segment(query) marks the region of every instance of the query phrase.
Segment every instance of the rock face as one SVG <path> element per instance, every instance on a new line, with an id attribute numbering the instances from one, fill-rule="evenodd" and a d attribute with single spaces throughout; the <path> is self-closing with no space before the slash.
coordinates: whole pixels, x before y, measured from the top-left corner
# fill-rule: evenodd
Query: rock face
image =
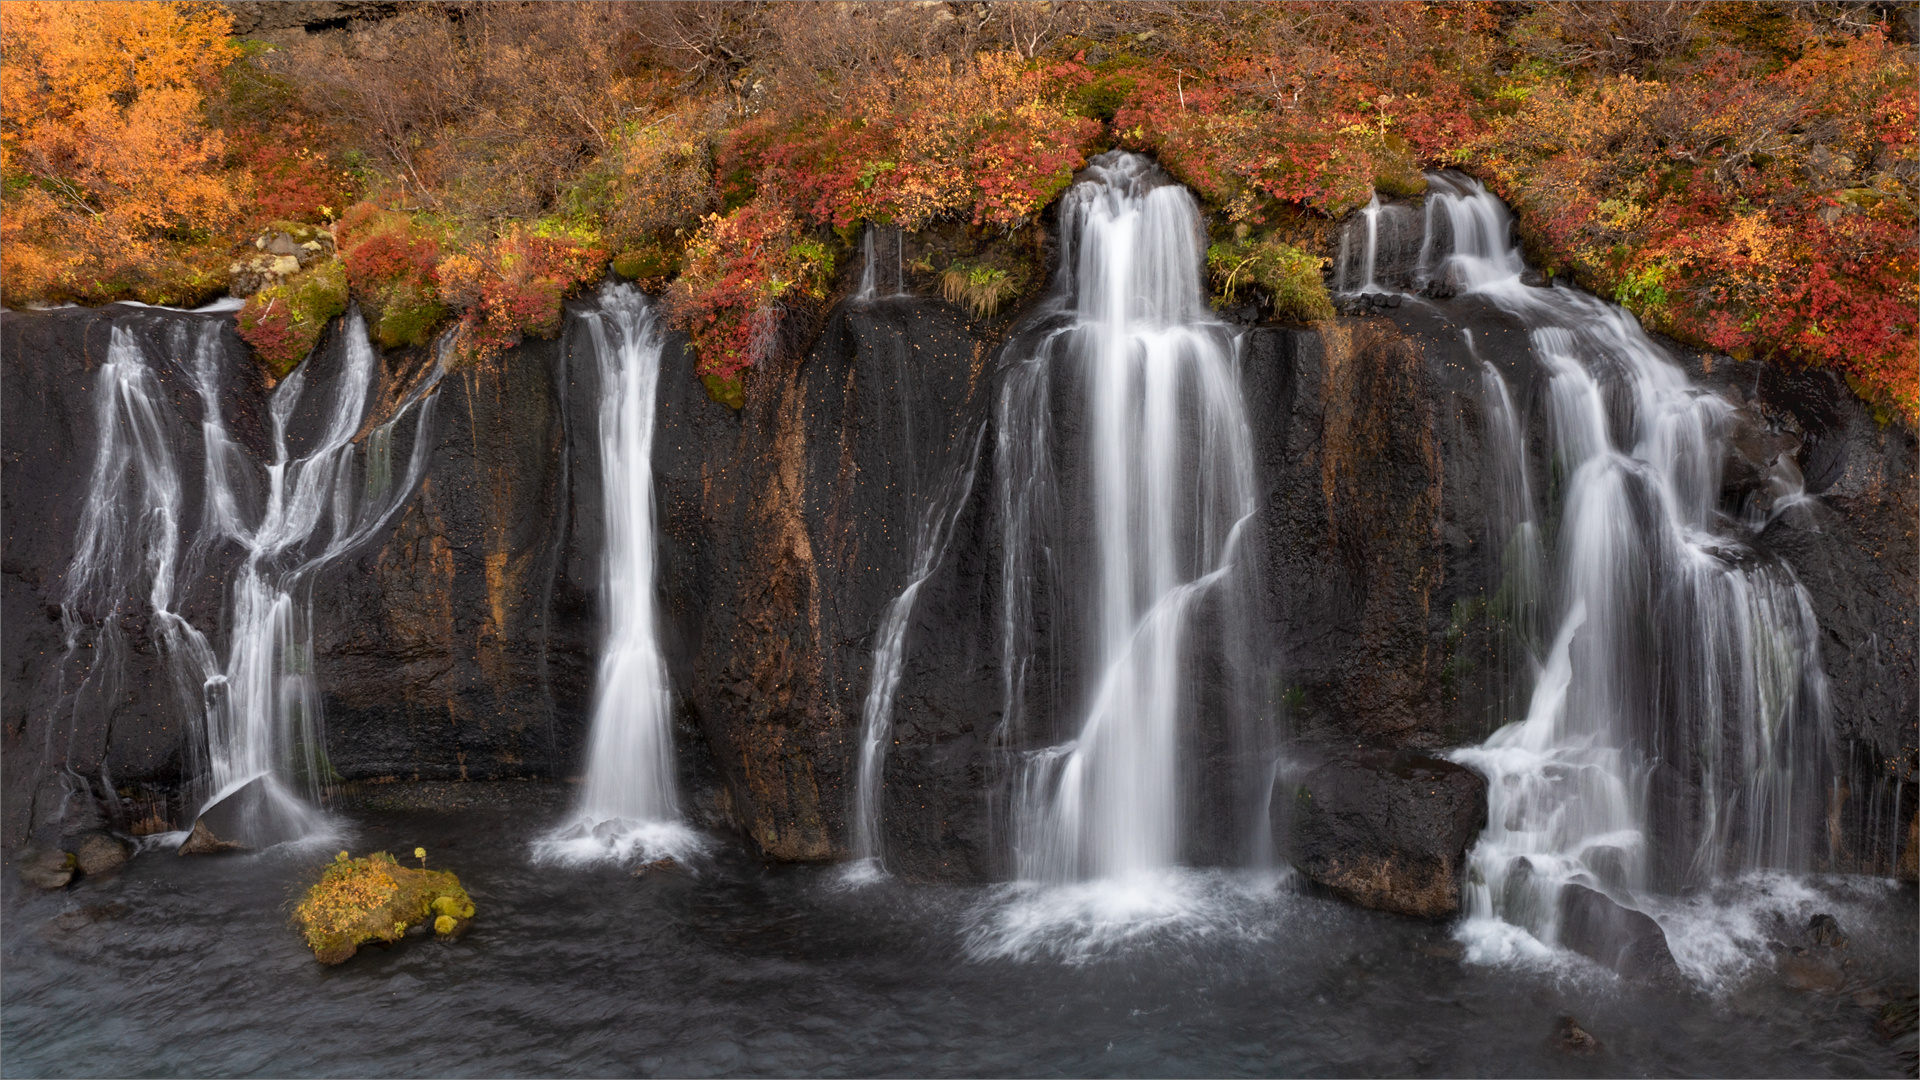
<path id="1" fill-rule="evenodd" d="M 1466 852 L 1487 820 L 1486 780 L 1470 768 L 1415 752 L 1345 750 L 1317 763 L 1281 767 L 1271 807 L 1274 833 L 1288 859 L 1307 878 L 1364 907 L 1429 918 L 1447 917 L 1458 913 Z"/>
<path id="2" fill-rule="evenodd" d="M 1559 898 L 1559 943 L 1629 978 L 1642 979 L 1673 975 L 1679 973 L 1662 928 L 1649 915 L 1623 907 L 1598 891 L 1576 884 L 1564 885 Z"/>
<path id="3" fill-rule="evenodd" d="M 838 306 L 807 347 L 755 374 L 741 412 L 709 401 L 676 338 L 663 365 L 654 448 L 664 643 L 674 688 L 682 802 L 699 822 L 734 829 L 770 858 L 820 860 L 845 856 L 861 713 L 881 613 L 907 583 L 916 523 L 935 487 L 968 463 L 976 469 L 945 555 L 917 596 L 886 763 L 882 825 L 890 868 L 911 879 L 974 880 L 1004 875 L 1010 746 L 1003 741 L 1001 525 L 993 459 L 1004 333 L 1016 316 L 983 326 L 944 302 L 912 297 Z M 1476 827 L 1471 773 L 1404 755 L 1476 741 L 1526 704 L 1506 697 L 1524 668 L 1490 610 L 1501 572 L 1492 544 L 1481 361 L 1499 371 L 1538 428 L 1543 388 L 1521 328 L 1465 299 L 1380 309 L 1314 327 L 1249 327 L 1240 354 L 1261 510 L 1247 549 L 1259 713 L 1276 743 L 1370 750 L 1321 754 L 1298 782 L 1339 811 L 1288 817 L 1279 831 L 1310 876 L 1363 902 L 1429 916 L 1452 910 L 1459 851 Z M 566 777 L 580 772 L 600 637 L 601 535 L 596 373 L 576 321 L 563 334 L 448 373 L 440 384 L 424 479 L 384 533 L 319 574 L 314 635 L 334 782 Z M 0 561 L 0 791 L 7 847 L 129 824 L 155 802 L 170 827 L 187 827 L 204 795 L 181 796 L 195 750 L 146 607 L 61 609 L 99 427 L 92 394 L 114 325 L 178 360 L 178 328 L 214 317 L 116 306 L 0 317 L 4 556 Z M 1737 454 L 1722 482 L 1725 513 L 1771 515 L 1757 543 L 1795 568 L 1821 626 L 1841 785 L 1829 818 L 1836 868 L 1885 873 L 1916 859 L 1915 456 L 1912 433 L 1877 426 L 1835 379 L 1682 354 L 1697 381 L 1737 406 Z M 229 334 L 222 407 L 233 435 L 257 459 L 269 453 L 269 385 Z M 236 551 L 211 547 L 174 606 L 192 624 L 216 628 Z M 166 432 L 177 460 L 202 462 L 198 397 L 178 362 L 155 369 L 175 419 Z M 382 416 L 424 377 L 425 350 L 387 352 L 374 393 Z M 1196 833 L 1251 816 L 1237 796 L 1197 795 Z M 183 470 L 182 532 L 197 531 L 205 499 L 196 465 Z M 328 394 L 339 343 L 330 338 L 309 368 L 309 393 Z M 1199 740 L 1204 774 L 1246 755 L 1210 733 Z M 1224 841 L 1195 858 L 1233 860 L 1242 852 Z"/>

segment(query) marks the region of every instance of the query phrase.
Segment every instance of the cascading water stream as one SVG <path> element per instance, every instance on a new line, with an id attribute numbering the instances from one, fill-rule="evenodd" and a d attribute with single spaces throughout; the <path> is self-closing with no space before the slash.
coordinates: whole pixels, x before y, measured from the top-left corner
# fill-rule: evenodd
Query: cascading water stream
<path id="1" fill-rule="evenodd" d="M 1536 672 L 1524 717 L 1454 756 L 1489 776 L 1489 824 L 1472 853 L 1465 933 L 1476 956 L 1491 960 L 1557 941 L 1559 894 L 1569 882 L 1595 888 L 1628 905 L 1754 868 L 1812 869 L 1831 770 L 1831 744 L 1815 622 L 1805 593 L 1787 568 L 1747 543 L 1748 522 L 1717 513 L 1729 403 L 1695 386 L 1624 310 L 1568 288 L 1528 288 L 1506 208 L 1471 179 L 1432 176 L 1418 278 L 1441 279 L 1459 295 L 1479 298 L 1524 322 L 1544 378 L 1554 506 L 1537 505 L 1517 411 L 1504 378 L 1489 364 L 1483 377 L 1500 496 L 1495 517 L 1505 555 L 1502 593 L 1518 636 L 1535 647 Z"/>
<path id="2" fill-rule="evenodd" d="M 63 605 L 69 653 L 78 648 L 81 623 L 100 622 L 109 648 L 98 650 L 86 681 L 107 676 L 102 664 L 118 664 L 115 619 L 99 619 L 102 610 L 124 611 L 143 586 L 181 711 L 195 733 L 196 785 L 211 805 L 244 791 L 225 823 L 227 839 L 255 847 L 314 834 L 323 827 L 314 807 L 333 776 L 325 755 L 321 688 L 315 678 L 311 592 L 316 573 L 382 531 L 424 475 L 439 366 L 368 436 L 364 462 L 354 438 L 364 424 L 379 365 L 357 311 L 343 324 L 343 367 L 336 377 L 323 431 L 304 455 L 291 453 L 288 430 L 312 375 L 309 362 L 283 380 L 270 398 L 274 459 L 261 467 L 228 435 L 221 403 L 228 361 L 216 320 L 204 321 L 191 343 L 189 377 L 200 399 L 205 498 L 199 533 L 188 550 L 195 568 L 217 544 L 238 544 L 244 559 L 227 587 L 227 660 L 221 664 L 207 636 L 173 611 L 175 598 L 189 569 L 182 565 L 183 512 L 181 470 L 170 449 L 168 431 L 175 426 L 155 366 L 133 327 L 115 325 L 97 393 L 100 436 Z M 415 413 L 415 448 L 403 484 L 392 483 L 391 445 L 394 427 Z"/>
<path id="3" fill-rule="evenodd" d="M 1181 760 L 1200 696 L 1189 656 L 1195 616 L 1208 592 L 1233 573 L 1237 540 L 1254 507 L 1250 435 L 1241 400 L 1232 334 L 1207 308 L 1201 278 L 1203 236 L 1192 196 L 1144 158 L 1112 152 L 1098 158 L 1065 198 L 1061 211 L 1063 259 L 1054 300 L 1061 323 L 1011 374 L 1001 400 L 998 459 L 1006 536 L 1005 675 L 1010 731 L 1025 723 L 1026 676 L 1035 666 L 1032 599 L 1040 583 L 1082 631 L 1085 652 L 1078 732 L 1072 739 L 1028 754 L 1018 768 L 1013 812 L 1016 869 L 1023 880 L 1046 883 L 1148 878 L 1179 865 L 1186 821 Z M 1079 422 L 1061 446 L 1049 402 L 1056 386 L 1074 387 Z M 1084 535 L 1090 566 L 1063 567 L 1053 544 L 1068 534 Z M 1064 486 L 1056 470 L 1064 466 L 1080 481 Z"/>
<path id="4" fill-rule="evenodd" d="M 571 861 L 654 859 L 683 855 L 699 848 L 697 837 L 684 823 L 677 804 L 672 737 L 672 691 L 659 645 L 652 451 L 658 377 L 665 340 L 656 314 L 646 296 L 630 284 L 608 284 L 601 292 L 597 309 L 581 315 L 600 378 L 599 439 L 605 531 L 605 642 L 597 676 L 585 783 L 573 817 L 535 845 L 537 856 Z"/>
<path id="5" fill-rule="evenodd" d="M 851 847 L 855 860 L 848 871 L 850 881 L 877 879 L 885 874 L 881 813 L 887 743 L 892 729 L 892 715 L 907 653 L 907 634 L 917 594 L 943 560 L 955 527 L 972 490 L 985 432 L 983 427 L 975 434 L 962 468 L 956 470 L 923 506 L 916 521 L 913 545 L 914 557 L 907 586 L 888 604 L 876 634 L 869 687 L 862 707 L 861 750 L 858 766 Z"/>

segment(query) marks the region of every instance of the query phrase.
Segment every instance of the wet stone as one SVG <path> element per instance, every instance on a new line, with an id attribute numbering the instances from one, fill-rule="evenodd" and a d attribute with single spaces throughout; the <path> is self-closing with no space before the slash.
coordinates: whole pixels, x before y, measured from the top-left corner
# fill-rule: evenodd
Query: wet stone
<path id="1" fill-rule="evenodd" d="M 1554 1033 L 1550 1040 L 1551 1047 L 1558 1053 L 1583 1057 L 1591 1057 L 1598 1053 L 1603 1047 L 1600 1041 L 1587 1031 L 1571 1015 L 1562 1015 L 1558 1019 Z"/>
<path id="2" fill-rule="evenodd" d="M 18 866 L 18 875 L 25 884 L 39 889 L 54 890 L 64 888 L 71 882 L 75 872 L 75 856 L 71 853 L 58 850 L 48 851 L 30 851 L 21 856 Z"/>
<path id="3" fill-rule="evenodd" d="M 118 870 L 128 861 L 131 853 L 127 845 L 113 836 L 103 833 L 91 833 L 82 838 L 77 846 L 76 855 L 77 868 L 81 874 L 92 877 L 101 876 Z"/>

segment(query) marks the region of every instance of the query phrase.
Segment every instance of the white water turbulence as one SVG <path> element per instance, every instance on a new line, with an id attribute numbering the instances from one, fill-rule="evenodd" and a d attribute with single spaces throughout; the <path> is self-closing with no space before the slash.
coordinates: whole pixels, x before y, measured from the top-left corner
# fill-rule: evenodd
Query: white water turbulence
<path id="1" fill-rule="evenodd" d="M 1455 757 L 1489 777 L 1489 823 L 1472 853 L 1464 935 L 1472 960 L 1495 961 L 1549 955 L 1558 938 L 1559 892 L 1576 882 L 1659 917 L 1670 905 L 1661 898 L 1762 871 L 1810 872 L 1820 859 L 1833 753 L 1816 626 L 1806 594 L 1785 564 L 1750 545 L 1752 522 L 1718 511 L 1729 403 L 1691 381 L 1624 309 L 1565 287 L 1526 287 L 1506 207 L 1465 176 L 1432 176 L 1416 284 L 1433 279 L 1519 318 L 1528 329 L 1546 411 L 1548 477 L 1530 477 L 1520 415 L 1504 378 L 1489 364 L 1483 375 L 1499 499 L 1495 514 L 1505 552 L 1503 594 L 1519 638 L 1533 650 L 1523 716 Z M 1695 977 L 1710 981 L 1725 971 L 1700 960 L 1726 951 L 1672 939 L 1674 954 Z M 1712 920 L 1668 921 L 1669 939 L 1711 931 Z"/>
<path id="2" fill-rule="evenodd" d="M 224 838 L 253 848 L 325 833 L 317 807 L 333 775 L 325 750 L 321 688 L 314 668 L 312 590 L 317 572 L 383 531 L 424 474 L 439 365 L 358 445 L 380 371 L 363 321 L 355 311 L 342 327 L 340 370 L 332 373 L 319 429 L 294 454 L 290 434 L 314 367 L 311 358 L 276 387 L 270 400 L 272 458 L 259 463 L 228 432 L 222 404 L 231 374 L 218 320 L 169 327 L 167 359 L 156 359 L 134 322 L 116 322 L 96 392 L 100 436 L 63 605 L 69 655 L 79 647 L 82 623 L 99 624 L 103 644 L 71 701 L 80 709 L 124 661 L 114 614 L 149 613 L 159 650 L 194 738 L 194 789 L 204 797 L 203 810 L 234 796 L 223 817 Z M 188 544 L 182 469 L 170 446 L 187 425 L 174 414 L 162 378 L 184 379 L 199 399 L 204 499 L 197 535 Z M 240 563 L 225 587 L 225 662 L 207 632 L 192 625 L 174 609 L 187 581 L 199 575 L 212 552 L 238 549 Z M 395 484 L 390 456 L 394 428 L 411 416 L 416 444 L 402 482 Z"/>
<path id="3" fill-rule="evenodd" d="M 1204 239 L 1193 196 L 1143 157 L 1117 152 L 1099 156 L 1061 204 L 1062 262 L 1056 277 L 1053 327 L 1011 371 L 1001 398 L 997 458 L 1005 535 L 1004 673 L 1008 738 L 1071 736 L 1016 756 L 1010 809 L 1014 865 L 1033 903 L 1004 910 L 974 945 L 990 952 L 1056 925 L 1069 934 L 1126 936 L 1141 925 L 1179 919 L 1190 905 L 1180 868 L 1193 800 L 1191 746 L 1202 711 L 1195 649 L 1220 647 L 1196 613 L 1228 606 L 1238 540 L 1255 507 L 1250 435 L 1242 404 L 1233 333 L 1207 307 L 1201 276 Z M 1078 656 L 1062 657 L 1059 636 L 1070 628 L 1081 645 Z M 1075 420 L 1054 427 L 1056 411 Z"/>
<path id="4" fill-rule="evenodd" d="M 535 845 L 536 857 L 567 862 L 655 860 L 683 856 L 700 848 L 697 835 L 684 824 L 676 799 L 671 687 L 659 645 L 652 451 L 658 378 L 665 338 L 648 297 L 631 285 L 610 283 L 602 289 L 596 310 L 580 315 L 599 372 L 599 440 L 605 537 L 605 639 L 596 681 L 586 777 L 574 815 Z"/>

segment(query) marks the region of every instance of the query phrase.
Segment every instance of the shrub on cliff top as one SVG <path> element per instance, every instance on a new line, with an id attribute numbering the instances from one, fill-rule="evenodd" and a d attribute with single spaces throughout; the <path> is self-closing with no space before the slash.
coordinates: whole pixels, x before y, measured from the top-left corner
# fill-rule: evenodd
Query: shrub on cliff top
<path id="1" fill-rule="evenodd" d="M 441 250 L 438 240 L 411 215 L 383 210 L 370 203 L 359 203 L 347 212 L 335 227 L 335 237 L 345 265 L 350 286 L 366 308 L 374 335 L 385 348 L 425 345 L 433 329 L 447 314 L 440 297 L 438 272 Z"/>
<path id="2" fill-rule="evenodd" d="M 206 125 L 202 103 L 235 50 L 229 41 L 230 19 L 217 5 L 176 2 L 45 3 L 23 0 L 0 6 L 0 182 L 0 268 L 9 304 L 32 299 L 110 300 L 125 295 L 170 301 L 193 290 L 194 267 L 223 264 L 219 230 L 238 222 L 248 177 L 226 167 L 222 134 Z"/>
<path id="3" fill-rule="evenodd" d="M 471 246 L 442 260 L 437 268 L 442 297 L 459 315 L 456 355 L 464 361 L 485 360 L 518 343 L 525 335 L 552 337 L 561 327 L 564 298 L 583 284 L 599 277 L 606 262 L 606 251 L 579 238 L 538 235 L 516 224 L 490 241 Z"/>
<path id="4" fill-rule="evenodd" d="M 782 321 L 794 305 L 824 300 L 836 259 L 824 242 L 803 235 L 791 212 L 778 201 L 758 199 L 726 215 L 709 214 L 687 248 L 685 270 L 666 295 L 670 322 L 689 333 L 699 357 L 697 373 L 727 385 L 772 355 Z"/>
<path id="5" fill-rule="evenodd" d="M 248 299 L 238 318 L 238 334 L 250 345 L 275 378 L 284 378 L 311 352 L 324 331 L 328 321 L 344 313 L 348 305 L 347 270 L 337 258 L 317 262 L 282 283 L 260 290 Z"/>
<path id="6" fill-rule="evenodd" d="M 357 860 L 342 851 L 301 899 L 294 916 L 307 944 L 321 963 L 330 965 L 345 962 L 364 944 L 376 941 L 389 944 L 402 938 L 412 926 L 429 923 L 443 940 L 457 935 L 474 916 L 475 907 L 454 873 L 403 867 L 389 853 L 377 852 Z"/>

